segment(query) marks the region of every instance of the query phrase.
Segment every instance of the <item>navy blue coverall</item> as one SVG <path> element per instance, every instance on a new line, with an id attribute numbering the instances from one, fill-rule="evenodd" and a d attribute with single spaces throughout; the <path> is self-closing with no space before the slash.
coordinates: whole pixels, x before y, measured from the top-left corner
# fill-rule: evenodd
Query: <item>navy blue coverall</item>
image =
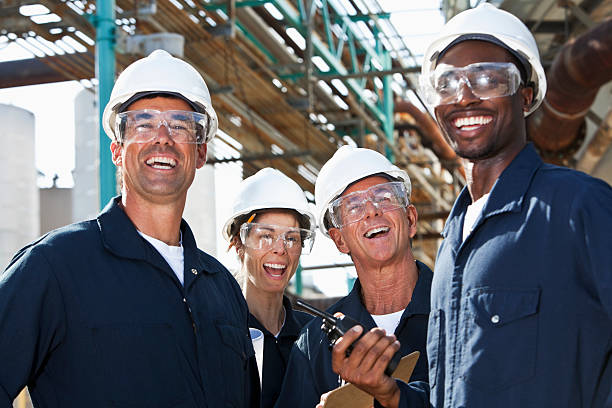
<path id="1" fill-rule="evenodd" d="M 217 260 L 196 248 L 196 243 L 188 225 L 183 220 L 181 227 L 184 252 L 184 287 L 162 257 L 138 232 L 119 204 L 120 197 L 113 199 L 97 218 L 55 230 L 19 251 L 0 278 L 0 407 L 9 407 L 20 390 L 27 385 L 35 405 L 49 408 L 142 407 L 152 408 L 255 407 L 259 405 L 259 387 L 253 350 L 247 327 L 247 307 L 236 281 Z"/>
<path id="2" fill-rule="evenodd" d="M 444 240 L 439 250 L 432 287 L 432 308 L 429 327 L 428 348 L 431 393 L 428 397 L 426 388 L 419 392 L 416 384 L 402 385 L 401 407 L 536 408 L 593 408 L 612 407 L 612 188 L 603 181 L 573 170 L 543 163 L 532 145 L 528 144 L 502 173 L 492 188 L 489 198 L 466 241 L 461 238 L 467 205 L 473 201 L 465 188 L 457 199 L 444 228 Z"/>
<path id="3" fill-rule="evenodd" d="M 299 334 L 304 325 L 314 317 L 307 313 L 299 311 L 293 309 L 290 300 L 285 296 L 283 296 L 283 305 L 286 311 L 284 324 L 277 338 L 263 326 L 253 315 L 249 313 L 249 327 L 257 328 L 263 332 L 264 336 L 264 361 L 263 365 L 262 408 L 269 408 L 273 407 L 280 392 L 291 349 Z"/>
<path id="4" fill-rule="evenodd" d="M 327 335 L 321 330 L 322 320 L 317 317 L 304 327 L 300 336 L 292 349 L 280 396 L 277 401 L 276 408 L 313 408 L 320 402 L 320 395 L 341 386 L 341 379 L 332 371 L 331 352 Z M 401 344 L 400 353 L 403 357 L 417 350 L 421 353 L 411 379 L 415 381 L 427 381 L 428 376 L 426 346 L 428 318 L 430 309 L 430 290 L 432 279 L 432 271 L 424 264 L 417 261 L 419 276 L 410 302 L 404 311 L 394 334 Z M 358 279 L 351 292 L 327 310 L 331 314 L 339 311 L 363 324 L 366 331 L 376 327 L 374 320 L 361 301 L 361 286 Z"/>

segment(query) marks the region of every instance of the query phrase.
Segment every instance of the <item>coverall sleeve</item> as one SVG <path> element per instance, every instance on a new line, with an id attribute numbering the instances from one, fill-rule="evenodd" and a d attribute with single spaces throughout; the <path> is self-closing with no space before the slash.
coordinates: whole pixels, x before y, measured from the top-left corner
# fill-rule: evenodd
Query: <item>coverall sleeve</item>
<path id="1" fill-rule="evenodd" d="M 311 366 L 308 361 L 306 352 L 299 347 L 297 343 L 293 345 L 289 358 L 280 394 L 274 408 L 313 408 L 319 403 L 321 394 L 317 391 Z"/>
<path id="2" fill-rule="evenodd" d="M 572 212 L 570 216 L 570 227 L 575 234 L 577 241 L 577 249 L 581 262 L 585 267 L 585 271 L 590 274 L 593 283 L 596 289 L 603 307 L 609 317 L 609 324 L 612 324 L 612 252 L 611 248 L 612 238 L 612 188 L 599 179 L 592 183 L 588 183 L 584 192 L 579 194 L 572 207 Z"/>
<path id="3" fill-rule="evenodd" d="M 397 383 L 400 389 L 400 399 L 398 408 L 430 408 L 429 395 L 429 391 L 430 391 L 428 383 L 421 381 L 406 383 L 400 380 L 396 380 Z M 375 405 L 375 407 L 382 407 L 379 405 Z"/>
<path id="4" fill-rule="evenodd" d="M 570 226 L 576 235 L 578 244 L 576 250 L 579 254 L 581 263 L 585 266 L 585 271 L 591 278 L 601 303 L 602 309 L 606 312 L 608 319 L 607 325 L 612 324 L 612 251 L 611 247 L 612 239 L 612 188 L 601 180 L 596 180 L 596 182 L 588 184 L 586 192 L 580 195 L 572 207 L 572 213 L 570 217 Z M 612 403 L 612 389 L 610 389 L 605 397 L 608 404 Z M 607 370 L 612 369 L 608 366 Z"/>
<path id="5" fill-rule="evenodd" d="M 47 358 L 61 342 L 65 332 L 65 310 L 58 283 L 48 262 L 39 248 L 31 247 L 23 250 L 16 255 L 0 278 L 0 407 L 11 407 L 13 401 L 24 386 L 34 379 L 43 367 Z"/>

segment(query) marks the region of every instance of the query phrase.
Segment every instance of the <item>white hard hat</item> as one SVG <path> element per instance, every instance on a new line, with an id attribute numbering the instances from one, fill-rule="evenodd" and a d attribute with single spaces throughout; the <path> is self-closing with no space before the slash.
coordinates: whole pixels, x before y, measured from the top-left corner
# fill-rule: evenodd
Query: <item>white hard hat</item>
<path id="1" fill-rule="evenodd" d="M 212 106 L 209 91 L 204 80 L 198 71 L 188 63 L 178 58 L 174 57 L 164 50 L 159 49 L 154 51 L 147 57 L 140 59 L 131 64 L 120 74 L 115 83 L 109 100 L 103 112 L 103 126 L 106 133 L 111 139 L 115 139 L 115 118 L 120 108 L 135 101 L 134 97 L 160 93 L 172 95 L 182 98 L 192 106 L 198 112 L 207 114 L 209 118 L 209 125 L 204 139 L 207 144 L 214 136 L 218 127 L 217 115 Z"/>
<path id="2" fill-rule="evenodd" d="M 313 215 L 308 208 L 308 203 L 303 191 L 299 185 L 280 171 L 272 168 L 263 168 L 253 175 L 243 180 L 240 184 L 235 198 L 233 203 L 232 214 L 225 223 L 222 229 L 222 235 L 227 241 L 231 240 L 232 227 L 235 220 L 241 216 L 246 215 L 254 211 L 266 209 L 286 209 L 295 210 L 309 221 L 307 228 L 314 231 L 315 227 L 315 220 Z"/>
<path id="3" fill-rule="evenodd" d="M 330 236 L 324 222 L 329 204 L 343 193 L 349 185 L 366 177 L 384 173 L 396 179 L 400 179 L 405 185 L 408 197 L 411 193 L 411 183 L 408 174 L 394 165 L 384 156 L 378 152 L 367 148 L 359 148 L 348 145 L 344 145 L 338 149 L 331 159 L 324 164 L 319 173 L 315 185 L 315 199 L 318 225 L 323 234 Z"/>
<path id="4" fill-rule="evenodd" d="M 449 20 L 438 34 L 435 40 L 430 44 L 425 53 L 421 71 L 422 78 L 428 78 L 430 74 L 435 68 L 441 53 L 458 42 L 466 40 L 480 40 L 492 42 L 505 48 L 526 66 L 518 68 L 526 70 L 527 81 L 534 83 L 534 97 L 531 105 L 525 116 L 533 112 L 541 103 L 545 95 L 547 87 L 545 73 L 540 61 L 539 53 L 535 39 L 527 27 L 515 16 L 508 12 L 499 9 L 489 3 L 482 3 L 475 8 L 461 12 Z"/>

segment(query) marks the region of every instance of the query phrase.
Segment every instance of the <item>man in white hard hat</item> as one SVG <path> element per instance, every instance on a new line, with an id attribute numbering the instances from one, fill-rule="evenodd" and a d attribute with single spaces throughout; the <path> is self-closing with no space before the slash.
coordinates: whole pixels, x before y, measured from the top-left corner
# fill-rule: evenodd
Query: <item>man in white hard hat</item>
<path id="1" fill-rule="evenodd" d="M 316 181 L 315 196 L 320 230 L 332 239 L 340 252 L 349 254 L 354 263 L 358 278 L 349 294 L 328 309 L 331 314 L 340 312 L 363 324 L 359 334 L 365 329 L 369 333 L 365 336 L 378 338 L 392 349 L 388 359 L 380 363 L 370 374 L 389 377 L 383 374 L 389 360 L 398 350 L 402 357 L 417 350 L 420 354 L 412 379 L 426 381 L 428 374 L 425 345 L 427 332 L 432 274 L 428 267 L 414 258 L 411 248 L 411 239 L 416 233 L 417 211 L 410 202 L 411 184 L 407 173 L 395 166 L 377 151 L 343 145 L 322 168 Z M 322 319 L 316 318 L 304 328 L 291 353 L 277 407 L 312 408 L 320 401 L 321 395 L 342 385 L 341 372 L 332 368 L 332 355 L 326 334 L 321 330 Z M 370 392 L 375 397 L 386 402 L 387 396 Z M 352 352 L 360 354 L 360 344 Z"/>
<path id="2" fill-rule="evenodd" d="M 217 120 L 204 79 L 192 66 L 164 51 L 158 50 L 126 68 L 117 80 L 104 113 L 104 128 L 111 139 L 112 160 L 121 171 L 122 190 L 96 218 L 53 231 L 19 251 L 0 278 L 0 406 L 8 407 L 22 388 L 27 385 L 35 406 L 56 407 L 175 407 L 258 406 L 259 395 L 255 361 L 247 324 L 247 308 L 237 283 L 227 270 L 211 256 L 197 249 L 193 235 L 187 223 L 181 219 L 187 192 L 197 169 L 205 165 L 207 144 L 217 131 Z"/>
<path id="3" fill-rule="evenodd" d="M 426 51 L 422 71 L 424 92 L 449 143 L 464 162 L 468 183 L 457 199 L 443 231 L 444 240 L 438 252 L 432 289 L 432 307 L 427 344 L 431 390 L 401 383 L 400 406 L 473 407 L 612 407 L 612 189 L 606 183 L 570 169 L 544 164 L 531 144 L 526 141 L 525 116 L 537 108 L 545 93 L 546 83 L 534 38 L 522 22 L 512 15 L 485 3 L 450 20 Z M 351 370 L 352 379 L 360 370 Z M 345 336 L 347 342 L 356 336 Z"/>

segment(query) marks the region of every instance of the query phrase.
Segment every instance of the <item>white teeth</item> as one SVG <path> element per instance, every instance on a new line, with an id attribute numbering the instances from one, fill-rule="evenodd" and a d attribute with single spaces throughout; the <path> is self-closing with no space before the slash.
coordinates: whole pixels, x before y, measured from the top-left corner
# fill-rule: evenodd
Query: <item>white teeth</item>
<path id="1" fill-rule="evenodd" d="M 172 158 L 160 156 L 154 156 L 156 157 L 149 158 L 146 162 L 146 164 L 151 166 L 155 168 L 163 169 L 167 169 L 168 167 L 172 168 L 176 166 L 176 160 L 172 159 Z"/>
<path id="2" fill-rule="evenodd" d="M 492 121 L 492 117 L 488 116 L 471 116 L 467 117 L 462 117 L 455 119 L 453 123 L 454 123 L 455 127 L 459 128 L 468 126 L 485 125 Z"/>
<path id="3" fill-rule="evenodd" d="M 381 232 L 385 232 L 389 231 L 389 227 L 385 227 L 387 226 L 383 227 L 377 227 L 367 231 L 365 234 L 365 237 L 368 238 L 372 237 L 373 235 Z"/>
<path id="4" fill-rule="evenodd" d="M 285 269 L 286 267 L 286 265 L 282 264 L 278 264 L 266 263 L 265 262 L 264 267 L 266 267 L 274 269 Z"/>

